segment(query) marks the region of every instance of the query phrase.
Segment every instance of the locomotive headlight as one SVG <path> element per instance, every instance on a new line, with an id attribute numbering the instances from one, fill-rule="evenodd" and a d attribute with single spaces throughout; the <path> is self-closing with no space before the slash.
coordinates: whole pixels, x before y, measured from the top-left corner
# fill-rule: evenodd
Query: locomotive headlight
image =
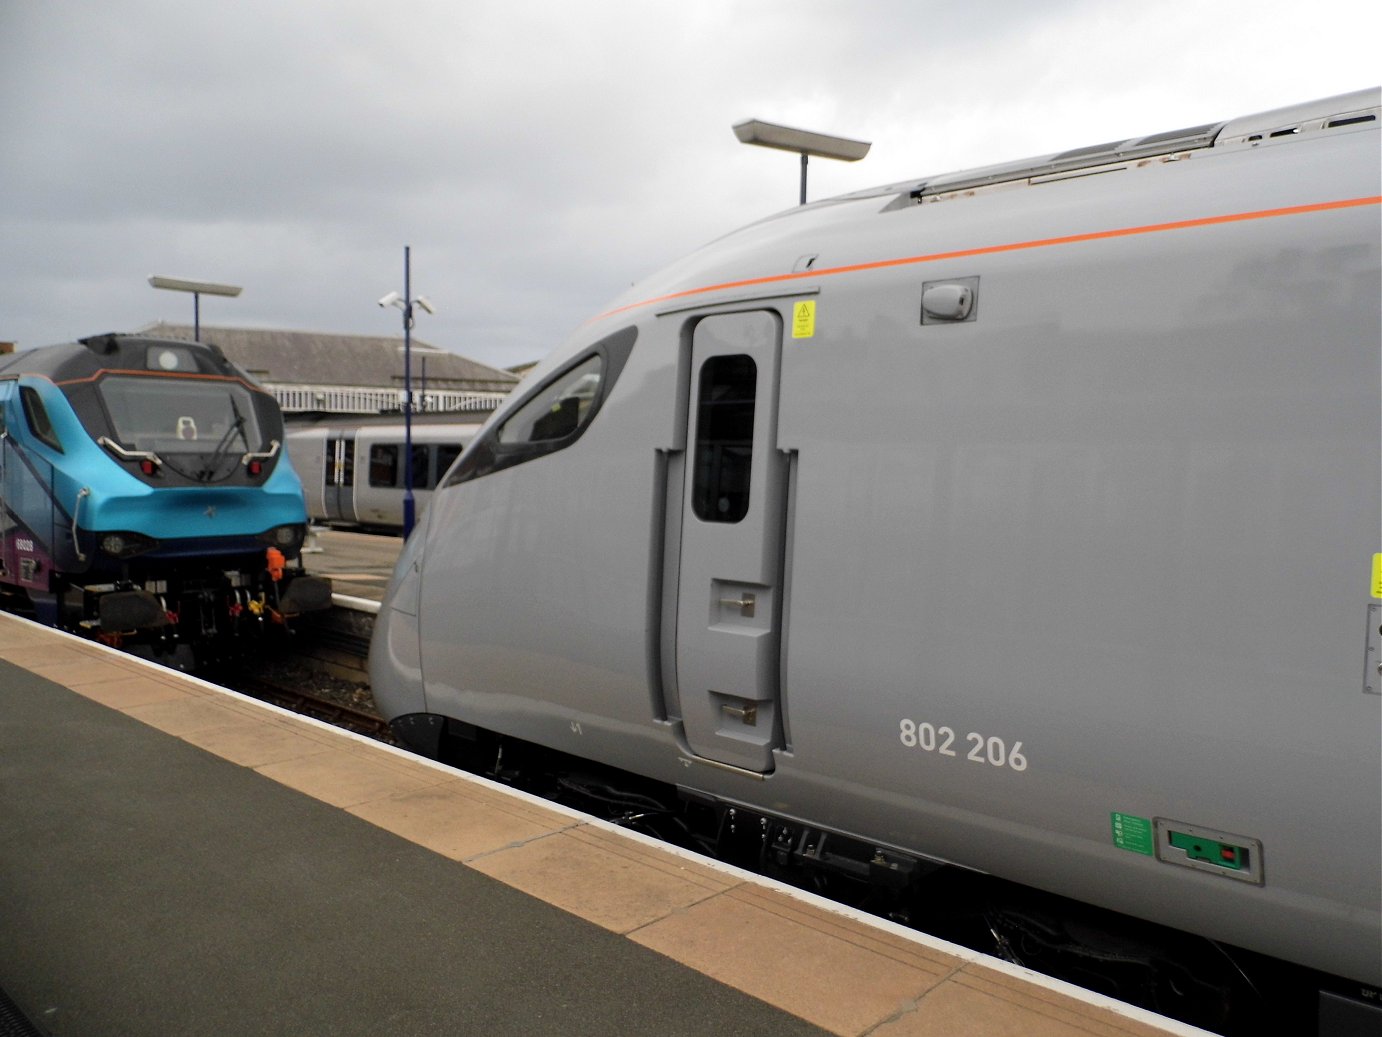
<path id="1" fill-rule="evenodd" d="M 300 548 L 305 538 L 306 529 L 304 524 L 287 524 L 272 528 L 260 534 L 258 539 L 262 542 L 290 554 Z"/>
<path id="2" fill-rule="evenodd" d="M 155 549 L 158 545 L 158 540 L 134 532 L 113 532 L 104 534 L 100 538 L 100 548 L 106 554 L 121 560 L 132 558 Z"/>

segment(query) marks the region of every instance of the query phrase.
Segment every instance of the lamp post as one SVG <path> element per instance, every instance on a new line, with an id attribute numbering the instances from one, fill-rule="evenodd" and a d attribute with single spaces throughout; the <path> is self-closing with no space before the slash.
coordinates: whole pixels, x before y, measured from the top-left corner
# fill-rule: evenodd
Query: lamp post
<path id="1" fill-rule="evenodd" d="M 148 282 L 153 288 L 189 292 L 194 295 L 194 341 L 200 341 L 199 333 L 200 315 L 200 298 L 202 294 L 232 297 L 238 296 L 242 290 L 241 286 L 179 279 L 152 275 L 148 277 Z"/>
<path id="2" fill-rule="evenodd" d="M 734 125 L 733 130 L 739 142 L 798 153 L 800 157 L 800 204 L 806 204 L 807 167 L 809 155 L 846 161 L 857 161 L 865 157 L 871 147 L 871 143 L 802 130 L 750 118 Z"/>
<path id="3" fill-rule="evenodd" d="M 413 296 L 411 292 L 410 259 L 410 246 L 404 246 L 404 293 L 391 292 L 378 300 L 378 305 L 384 307 L 392 305 L 401 308 L 403 315 L 405 380 L 404 407 L 405 428 L 403 533 L 405 540 L 411 534 L 415 521 L 415 501 L 413 489 L 412 440 L 411 431 L 413 404 L 411 381 L 411 330 L 414 322 L 413 307 L 418 306 L 430 314 L 436 312 L 431 303 L 423 296 Z"/>

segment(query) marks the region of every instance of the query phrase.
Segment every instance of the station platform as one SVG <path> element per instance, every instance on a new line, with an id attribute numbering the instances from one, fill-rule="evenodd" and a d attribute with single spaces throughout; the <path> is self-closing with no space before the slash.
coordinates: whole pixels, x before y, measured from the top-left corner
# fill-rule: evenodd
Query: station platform
<path id="1" fill-rule="evenodd" d="M 42 1035 L 445 1035 L 688 1034 L 1077 1037 L 1146 1037 L 1199 1031 L 671 848 L 508 789 L 21 619 L 0 615 L 0 988 Z"/>
<path id="2" fill-rule="evenodd" d="M 337 604 L 367 611 L 381 603 L 404 540 L 398 536 L 368 534 L 350 531 L 313 527 L 304 548 L 302 563 L 309 574 L 331 578 Z"/>

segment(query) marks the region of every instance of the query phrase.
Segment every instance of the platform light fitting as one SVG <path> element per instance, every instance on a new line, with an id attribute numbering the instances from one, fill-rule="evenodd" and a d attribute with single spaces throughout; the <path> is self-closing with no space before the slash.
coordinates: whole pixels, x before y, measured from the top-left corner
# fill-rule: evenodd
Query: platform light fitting
<path id="1" fill-rule="evenodd" d="M 149 275 L 148 282 L 153 288 L 193 293 L 194 303 L 194 341 L 200 341 L 200 298 L 202 294 L 229 297 L 237 297 L 243 291 L 241 286 L 210 282 L 165 277 L 156 275 Z"/>
<path id="2" fill-rule="evenodd" d="M 798 129 L 757 119 L 749 119 L 736 124 L 731 128 L 741 143 L 794 152 L 800 155 L 800 204 L 805 205 L 808 155 L 845 161 L 858 161 L 866 156 L 872 143 Z"/>
<path id="3" fill-rule="evenodd" d="M 242 293 L 241 286 L 180 279 L 151 275 L 148 279 L 148 283 L 153 287 L 161 289 L 182 291 L 202 294 L 235 297 Z"/>

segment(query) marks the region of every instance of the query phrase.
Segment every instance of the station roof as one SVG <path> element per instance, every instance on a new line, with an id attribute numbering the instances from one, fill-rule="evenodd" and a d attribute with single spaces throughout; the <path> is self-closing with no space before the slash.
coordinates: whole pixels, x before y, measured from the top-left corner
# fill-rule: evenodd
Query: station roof
<path id="1" fill-rule="evenodd" d="M 404 383 L 402 336 L 366 336 L 270 329 L 221 327 L 201 325 L 201 340 L 218 345 L 228 358 L 261 382 L 279 384 L 370 386 L 387 387 Z M 414 337 L 410 342 L 413 378 L 422 377 L 424 360 L 428 388 L 507 392 L 520 380 L 517 375 L 435 347 Z M 158 322 L 140 329 L 139 334 L 163 338 L 193 340 L 193 326 Z"/>

